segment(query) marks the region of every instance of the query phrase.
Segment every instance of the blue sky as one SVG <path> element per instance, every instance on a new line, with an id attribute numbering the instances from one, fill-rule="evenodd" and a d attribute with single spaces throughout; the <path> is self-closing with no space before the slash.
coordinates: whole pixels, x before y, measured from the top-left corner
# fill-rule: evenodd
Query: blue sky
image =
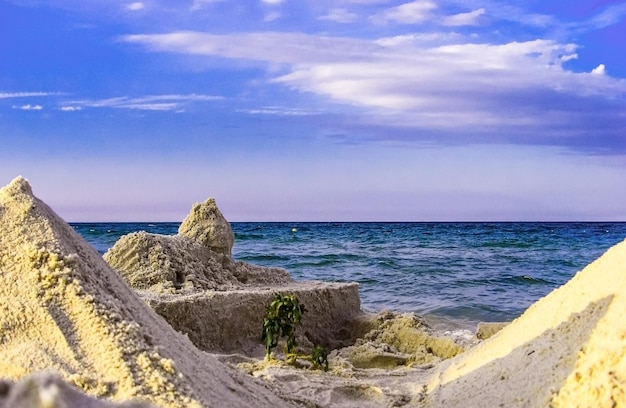
<path id="1" fill-rule="evenodd" d="M 178 0 L 119 1 L 115 0 L 0 0 L 0 185 L 21 174 L 30 180 L 36 194 L 68 221 L 181 221 L 194 203 L 213 196 L 229 221 L 285 221 L 626 220 L 626 1 L 362 0 L 260 0 L 256 1 Z"/>

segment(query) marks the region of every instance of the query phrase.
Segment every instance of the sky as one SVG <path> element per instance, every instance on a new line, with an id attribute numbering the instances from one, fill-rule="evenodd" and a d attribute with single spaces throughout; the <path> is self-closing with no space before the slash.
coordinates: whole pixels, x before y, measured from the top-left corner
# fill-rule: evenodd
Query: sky
<path id="1" fill-rule="evenodd" d="M 193 204 L 213 196 L 228 221 L 626 221 L 626 1 L 454 0 L 143 0 L 0 0 L 0 186 L 21 175 L 29 180 L 36 194 L 67 221 L 182 221 Z"/>

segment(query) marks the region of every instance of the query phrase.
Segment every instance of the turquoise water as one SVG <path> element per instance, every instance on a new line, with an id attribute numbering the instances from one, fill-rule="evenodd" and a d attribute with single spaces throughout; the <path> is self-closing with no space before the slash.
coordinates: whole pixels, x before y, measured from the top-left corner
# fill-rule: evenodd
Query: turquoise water
<path id="1" fill-rule="evenodd" d="M 408 311 L 454 321 L 468 326 L 480 321 L 508 321 L 518 316 L 532 303 L 567 281 L 579 270 L 598 257 L 610 247 L 626 238 L 626 223 L 231 223 L 235 235 L 234 258 L 256 264 L 286 268 L 296 280 L 320 280 L 359 283 L 363 308 L 370 311 L 389 310 Z M 121 235 L 140 230 L 163 234 L 176 234 L 179 223 L 107 223 L 85 224 L 71 224 L 99 253 L 104 253 Z"/>

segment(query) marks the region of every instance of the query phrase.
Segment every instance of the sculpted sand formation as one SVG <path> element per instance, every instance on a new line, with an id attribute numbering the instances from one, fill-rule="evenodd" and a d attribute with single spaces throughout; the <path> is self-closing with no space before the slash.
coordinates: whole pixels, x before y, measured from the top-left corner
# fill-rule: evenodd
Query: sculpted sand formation
<path id="1" fill-rule="evenodd" d="M 207 351 L 260 351 L 263 347 L 259 341 L 265 305 L 269 303 L 276 292 L 296 294 L 309 310 L 300 334 L 302 345 L 315 343 L 335 347 L 341 343 L 341 332 L 347 324 L 361 313 L 358 286 L 351 283 L 295 282 L 284 269 L 262 267 L 234 260 L 231 255 L 234 237 L 231 227 L 217 207 L 214 199 L 209 199 L 203 203 L 194 205 L 189 214 L 181 224 L 177 235 L 169 236 L 139 232 L 124 236 L 104 255 L 104 259 L 123 276 L 132 288 L 136 289 L 143 299 L 179 331 L 188 335 L 197 347 Z"/>
<path id="2" fill-rule="evenodd" d="M 364 318 L 360 312 L 357 285 L 293 281 L 284 270 L 251 265 L 232 259 L 232 231 L 212 200 L 195 205 L 176 236 L 136 233 L 122 238 L 106 256 L 114 270 L 74 230 L 32 193 L 29 183 L 19 176 L 0 191 L 0 379 L 0 407 L 90 406 L 99 408 L 156 406 L 161 407 L 273 407 L 306 406 L 357 408 L 388 406 L 439 407 L 493 406 L 520 407 L 626 407 L 626 241 L 619 243 L 561 287 L 531 306 L 523 315 L 486 340 L 458 355 L 464 349 L 451 340 L 436 338 L 416 317 L 387 314 Z M 313 332 L 337 346 L 346 338 L 362 335 L 356 343 L 332 353 L 330 373 L 318 373 L 272 364 L 244 356 L 264 351 L 258 340 L 264 306 L 278 288 L 297 294 L 313 316 L 301 336 L 315 342 Z M 209 354 L 199 349 L 242 353 L 237 355 Z"/>

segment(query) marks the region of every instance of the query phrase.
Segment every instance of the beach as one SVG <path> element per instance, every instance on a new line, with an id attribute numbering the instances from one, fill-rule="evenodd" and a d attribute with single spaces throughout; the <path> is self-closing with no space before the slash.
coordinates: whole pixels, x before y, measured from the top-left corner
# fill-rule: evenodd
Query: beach
<path id="1" fill-rule="evenodd" d="M 478 337 L 441 332 L 415 314 L 403 312 L 370 313 L 362 309 L 357 284 L 294 280 L 284 269 L 251 264 L 233 258 L 234 233 L 212 199 L 195 204 L 175 235 L 133 233 L 121 239 L 103 256 L 35 194 L 27 180 L 19 176 L 0 191 L 0 238 L 1 304 L 0 377 L 4 378 L 0 406 L 51 406 L 49 401 L 67 406 L 118 406 L 199 407 L 221 406 L 244 407 L 472 407 L 477 406 L 561 407 L 578 406 L 617 407 L 626 405 L 626 316 L 626 241 L 617 244 L 562 285 L 535 302 L 519 317 Z M 313 369 L 304 357 L 289 365 L 279 350 L 268 361 L 259 340 L 263 310 L 276 292 L 295 293 L 307 306 L 309 318 L 297 334 L 303 352 L 309 352 L 316 343 L 329 348 L 329 371 Z"/>

